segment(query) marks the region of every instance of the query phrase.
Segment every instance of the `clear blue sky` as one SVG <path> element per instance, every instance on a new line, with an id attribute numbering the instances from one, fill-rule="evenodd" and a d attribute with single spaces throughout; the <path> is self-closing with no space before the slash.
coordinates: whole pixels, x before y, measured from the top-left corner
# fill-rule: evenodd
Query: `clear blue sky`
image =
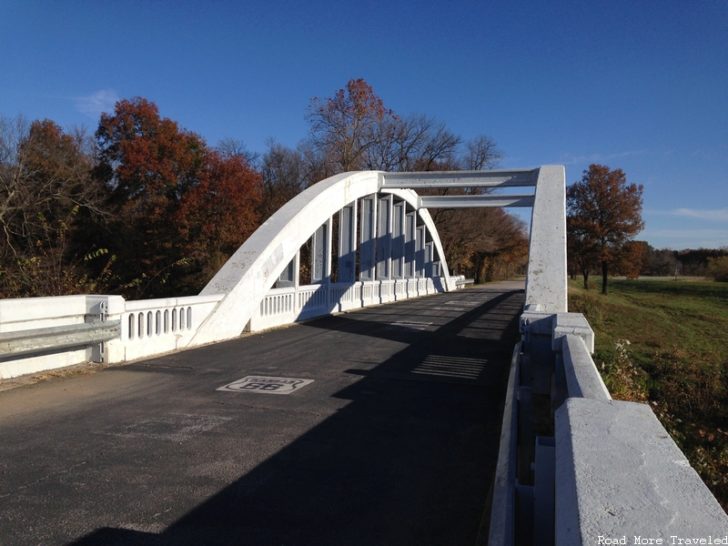
<path id="1" fill-rule="evenodd" d="M 391 108 L 400 114 L 425 114 L 438 119 L 466 139 L 483 133 L 494 138 L 504 153 L 501 167 L 525 167 L 551 163 L 566 164 L 568 183 L 577 180 L 592 161 L 624 169 L 629 181 L 644 184 L 645 232 L 639 237 L 658 247 L 728 247 L 728 0 L 492 1 L 274 1 L 64 1 L 0 0 L 0 115 L 53 119 L 65 127 L 83 125 L 94 131 L 100 111 L 112 109 L 115 99 L 143 96 L 158 104 L 161 114 L 202 135 L 212 146 L 225 137 L 240 139 L 253 151 L 263 151 L 269 136 L 291 147 L 306 135 L 305 111 L 312 96 L 327 97 L 352 78 L 364 77 Z"/>

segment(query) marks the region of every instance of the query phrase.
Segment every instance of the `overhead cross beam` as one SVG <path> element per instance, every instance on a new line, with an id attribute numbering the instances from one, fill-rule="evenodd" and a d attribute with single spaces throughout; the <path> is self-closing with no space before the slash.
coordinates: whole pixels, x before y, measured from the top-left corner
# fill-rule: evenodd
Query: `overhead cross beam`
<path id="1" fill-rule="evenodd" d="M 419 196 L 419 208 L 463 208 L 486 207 L 533 207 L 534 195 L 447 195 L 445 196 Z"/>
<path id="2" fill-rule="evenodd" d="M 433 188 L 480 187 L 535 187 L 538 179 L 539 169 L 518 169 L 516 170 L 465 171 L 443 171 L 383 173 L 383 179 L 382 188 L 408 188 L 412 189 Z"/>

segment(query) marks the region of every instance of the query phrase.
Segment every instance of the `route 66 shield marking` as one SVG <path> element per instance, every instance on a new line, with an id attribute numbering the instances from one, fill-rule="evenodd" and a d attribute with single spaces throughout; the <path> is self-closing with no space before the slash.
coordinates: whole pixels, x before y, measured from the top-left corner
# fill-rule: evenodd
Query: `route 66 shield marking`
<path id="1" fill-rule="evenodd" d="M 264 376 L 248 376 L 218 388 L 217 391 L 241 392 L 288 395 L 315 381 L 311 379 L 289 378 Z"/>

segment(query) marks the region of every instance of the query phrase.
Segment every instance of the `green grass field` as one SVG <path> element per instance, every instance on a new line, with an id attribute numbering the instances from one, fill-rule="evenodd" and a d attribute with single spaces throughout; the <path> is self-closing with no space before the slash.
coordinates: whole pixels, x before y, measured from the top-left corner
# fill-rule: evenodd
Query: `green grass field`
<path id="1" fill-rule="evenodd" d="M 596 286 L 588 291 L 582 289 L 580 281 L 570 281 L 569 311 L 585 313 L 596 334 L 596 348 L 594 359 L 613 397 L 619 399 L 649 402 L 657 415 L 724 507 L 728 509 L 728 283 L 698 280 L 647 279 L 610 281 L 608 296 L 602 296 Z"/>

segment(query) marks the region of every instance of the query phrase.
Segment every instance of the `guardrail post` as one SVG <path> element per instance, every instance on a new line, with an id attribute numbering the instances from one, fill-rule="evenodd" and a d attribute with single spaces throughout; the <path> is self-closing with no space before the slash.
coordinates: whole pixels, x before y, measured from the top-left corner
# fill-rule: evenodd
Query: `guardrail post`
<path id="1" fill-rule="evenodd" d="M 105 319 L 108 321 L 120 320 L 120 337 L 109 340 L 104 344 L 104 363 L 113 363 L 125 361 L 124 341 L 129 338 L 129 322 L 125 313 L 126 301 L 122 296 L 113 296 L 105 296 L 104 302 L 106 306 L 105 313 L 106 311 Z"/>
<path id="2" fill-rule="evenodd" d="M 87 315 L 86 322 L 106 322 L 108 311 L 108 305 L 107 301 L 100 301 L 98 305 L 98 314 L 95 316 L 91 315 Z M 104 363 L 104 352 L 105 342 L 101 340 L 98 344 L 91 347 L 91 351 L 90 358 L 92 362 L 100 363 Z"/>

